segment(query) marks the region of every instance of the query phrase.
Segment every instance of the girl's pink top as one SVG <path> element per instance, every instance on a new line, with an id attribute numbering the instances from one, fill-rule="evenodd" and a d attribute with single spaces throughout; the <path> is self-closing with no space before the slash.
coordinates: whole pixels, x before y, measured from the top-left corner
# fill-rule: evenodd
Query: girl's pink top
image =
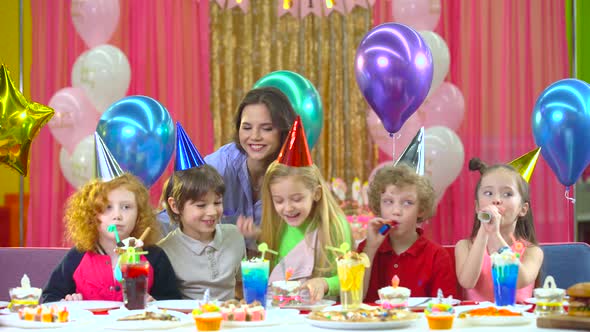
<path id="1" fill-rule="evenodd" d="M 483 258 L 482 269 L 478 280 L 474 288 L 470 289 L 466 289 L 466 299 L 469 300 L 481 302 L 486 301 L 494 302 L 494 292 L 491 268 L 491 260 L 490 256 L 486 251 Z M 534 286 L 534 282 L 531 284 L 517 290 L 515 302 L 523 302 L 527 299 L 531 298 L 532 296 Z M 511 249 L 514 251 L 514 244 Z M 520 258 L 522 261 L 522 256 Z"/>

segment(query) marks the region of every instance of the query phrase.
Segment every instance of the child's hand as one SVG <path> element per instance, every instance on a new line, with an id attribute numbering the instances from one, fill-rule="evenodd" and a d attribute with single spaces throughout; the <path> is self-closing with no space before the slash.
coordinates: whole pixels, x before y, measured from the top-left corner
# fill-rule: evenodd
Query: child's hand
<path id="1" fill-rule="evenodd" d="M 322 299 L 324 295 L 328 290 L 328 284 L 324 278 L 314 278 L 305 282 L 300 288 L 303 288 L 309 290 L 309 300 L 312 304 Z"/>
<path id="2" fill-rule="evenodd" d="M 65 296 L 64 301 L 82 301 L 83 299 L 82 294 L 76 293 L 72 293 L 74 294 L 69 294 Z"/>
<path id="3" fill-rule="evenodd" d="M 255 239 L 260 235 L 261 231 L 259 227 L 254 224 L 253 219 L 252 217 L 245 217 L 241 215 L 240 215 L 237 220 L 236 224 L 238 228 L 244 237 L 250 239 L 252 238 Z"/>
<path id="4" fill-rule="evenodd" d="M 493 234 L 499 232 L 500 224 L 501 224 L 502 216 L 498 207 L 494 205 L 489 205 L 479 210 L 489 213 L 491 216 L 491 220 L 488 222 L 481 222 L 481 226 L 485 232 L 489 234 Z"/>
<path id="5" fill-rule="evenodd" d="M 388 230 L 384 232 L 380 232 L 383 226 L 387 225 L 390 226 L 388 220 L 378 217 L 369 221 L 367 228 L 367 235 L 366 239 L 367 239 L 366 247 L 370 247 L 376 249 L 380 247 L 385 238 L 387 238 Z"/>

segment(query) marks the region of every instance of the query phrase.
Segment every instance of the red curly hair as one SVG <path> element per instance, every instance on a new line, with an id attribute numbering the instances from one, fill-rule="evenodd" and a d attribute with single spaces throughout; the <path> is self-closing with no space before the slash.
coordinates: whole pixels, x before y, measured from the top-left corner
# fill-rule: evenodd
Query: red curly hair
<path id="1" fill-rule="evenodd" d="M 134 193 L 138 209 L 138 215 L 134 230 L 129 235 L 138 239 L 147 227 L 151 227 L 151 231 L 143 241 L 145 246 L 154 245 L 160 238 L 160 228 L 155 216 L 155 212 L 149 202 L 149 191 L 138 178 L 128 172 L 121 176 L 107 182 L 103 182 L 99 180 L 93 180 L 82 187 L 68 199 L 65 215 L 66 233 L 66 238 L 74 244 L 79 251 L 96 251 L 96 247 L 99 237 L 99 230 L 100 221 L 98 217 L 102 214 L 108 204 L 108 194 L 113 190 L 121 187 Z"/>

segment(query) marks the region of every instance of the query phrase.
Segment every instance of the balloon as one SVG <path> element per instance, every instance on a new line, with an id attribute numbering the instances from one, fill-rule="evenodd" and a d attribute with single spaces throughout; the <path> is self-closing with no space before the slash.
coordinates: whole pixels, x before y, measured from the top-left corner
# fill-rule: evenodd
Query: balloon
<path id="1" fill-rule="evenodd" d="M 434 32 L 430 31 L 420 31 L 419 33 L 426 43 L 430 48 L 433 60 L 433 76 L 431 86 L 429 92 L 429 97 L 435 91 L 436 91 L 444 80 L 448 73 L 450 64 L 450 56 L 448 47 L 443 38 Z"/>
<path id="2" fill-rule="evenodd" d="M 55 110 L 55 115 L 48 123 L 51 132 L 57 141 L 66 149 L 68 153 L 73 153 L 75 147 L 83 138 L 93 133 L 100 117 L 82 89 L 69 87 L 60 90 L 53 95 L 49 102 L 49 106 Z"/>
<path id="3" fill-rule="evenodd" d="M 416 133 L 422 126 L 422 121 L 419 114 L 415 113 L 404 123 L 400 131 L 394 134 L 393 137 L 385 130 L 381 121 L 375 113 L 371 109 L 367 109 L 367 129 L 369 132 L 374 143 L 378 145 L 379 149 L 388 155 L 393 158 L 394 143 L 395 144 L 396 156 L 401 154 L 403 150 L 407 147 L 416 134 Z"/>
<path id="4" fill-rule="evenodd" d="M 432 81 L 433 71 L 433 61 L 430 49 L 418 33 L 405 25 L 393 23 L 385 23 L 374 28 L 363 38 L 357 50 L 355 61 L 355 72 L 358 85 L 366 100 L 382 121 L 386 130 L 391 133 L 398 132 L 404 123 L 418 108 L 427 96 Z"/>
<path id="5" fill-rule="evenodd" d="M 162 174 L 171 158 L 174 149 L 175 137 L 174 124 L 167 110 L 158 101 L 146 96 L 128 96 L 113 104 L 102 116 L 98 124 L 96 131 L 103 140 L 112 154 L 123 170 L 130 172 L 141 179 L 147 187 L 155 183 Z"/>
<path id="6" fill-rule="evenodd" d="M 0 162 L 14 169 L 23 176 L 27 175 L 30 156 L 30 145 L 41 129 L 51 118 L 54 114 L 54 110 L 44 105 L 28 101 L 22 93 L 15 87 L 14 83 L 10 77 L 8 70 L 4 65 L 0 65 Z"/>
<path id="7" fill-rule="evenodd" d="M 73 187 L 78 188 L 82 186 L 95 177 L 95 152 L 94 139 L 93 135 L 88 135 L 78 144 L 76 146 L 71 156 L 64 147 L 61 148 L 59 157 L 60 167 L 65 178 Z"/>
<path id="8" fill-rule="evenodd" d="M 276 71 L 266 75 L 260 79 L 254 84 L 254 88 L 265 87 L 275 87 L 282 91 L 289 99 L 296 113 L 301 116 L 308 143 L 310 150 L 314 147 L 317 142 L 323 126 L 323 108 L 320 96 L 318 92 L 311 82 L 304 77 L 297 73 L 289 71 Z"/>
<path id="9" fill-rule="evenodd" d="M 98 45 L 103 44 L 109 41 L 118 24 L 120 13 L 119 0 L 72 0 L 71 5 L 71 16 L 74 27 L 78 33 L 90 49 Z"/>
<path id="10" fill-rule="evenodd" d="M 81 88 L 85 91 L 87 96 L 96 108 L 98 112 L 102 113 L 114 102 L 124 97 L 127 92 L 130 82 L 131 69 L 127 58 L 121 50 L 111 45 L 101 45 L 85 52 L 81 54 L 75 62 L 72 69 L 72 86 Z"/>
<path id="11" fill-rule="evenodd" d="M 456 131 L 460 126 L 464 117 L 465 107 L 465 103 L 464 98 L 460 90 L 454 84 L 447 82 L 443 82 L 437 90 L 429 96 L 417 112 L 422 114 L 424 122 L 424 126 L 427 128 L 434 126 L 444 126 Z"/>
<path id="12" fill-rule="evenodd" d="M 409 26 L 416 30 L 435 30 L 438 24 L 440 18 L 441 8 L 440 0 L 394 0 L 392 6 L 393 22 L 404 24 Z"/>
<path id="13" fill-rule="evenodd" d="M 464 148 L 460 139 L 454 131 L 446 127 L 436 126 L 426 129 L 425 134 L 425 168 L 426 174 L 430 179 L 437 196 L 441 196 L 449 185 L 455 180 L 460 173 L 464 162 Z"/>
<path id="14" fill-rule="evenodd" d="M 590 84 L 576 79 L 563 79 L 552 84 L 543 91 L 537 100 L 532 115 L 532 126 L 533 134 L 536 145 L 542 148 L 541 153 L 562 184 L 569 187 L 574 184 L 585 169 L 590 163 Z"/>

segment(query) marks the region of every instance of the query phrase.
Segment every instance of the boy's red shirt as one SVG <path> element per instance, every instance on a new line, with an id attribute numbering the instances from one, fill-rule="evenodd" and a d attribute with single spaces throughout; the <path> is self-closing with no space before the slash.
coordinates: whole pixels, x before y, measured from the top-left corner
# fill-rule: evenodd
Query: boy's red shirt
<path id="1" fill-rule="evenodd" d="M 437 297 L 437 289 L 441 288 L 445 297 L 452 295 L 457 299 L 457 284 L 455 272 L 450 255 L 442 246 L 434 243 L 423 236 L 423 230 L 418 228 L 417 232 L 419 236 L 415 243 L 407 250 L 399 255 L 394 252 L 389 241 L 389 237 L 385 239 L 377 251 L 371 266 L 371 276 L 368 290 L 364 302 L 371 303 L 379 299 L 378 290 L 391 285 L 391 280 L 395 274 L 400 278 L 400 286 L 411 289 L 411 297 Z M 366 239 L 358 246 L 358 251 L 362 252 L 366 244 Z"/>

